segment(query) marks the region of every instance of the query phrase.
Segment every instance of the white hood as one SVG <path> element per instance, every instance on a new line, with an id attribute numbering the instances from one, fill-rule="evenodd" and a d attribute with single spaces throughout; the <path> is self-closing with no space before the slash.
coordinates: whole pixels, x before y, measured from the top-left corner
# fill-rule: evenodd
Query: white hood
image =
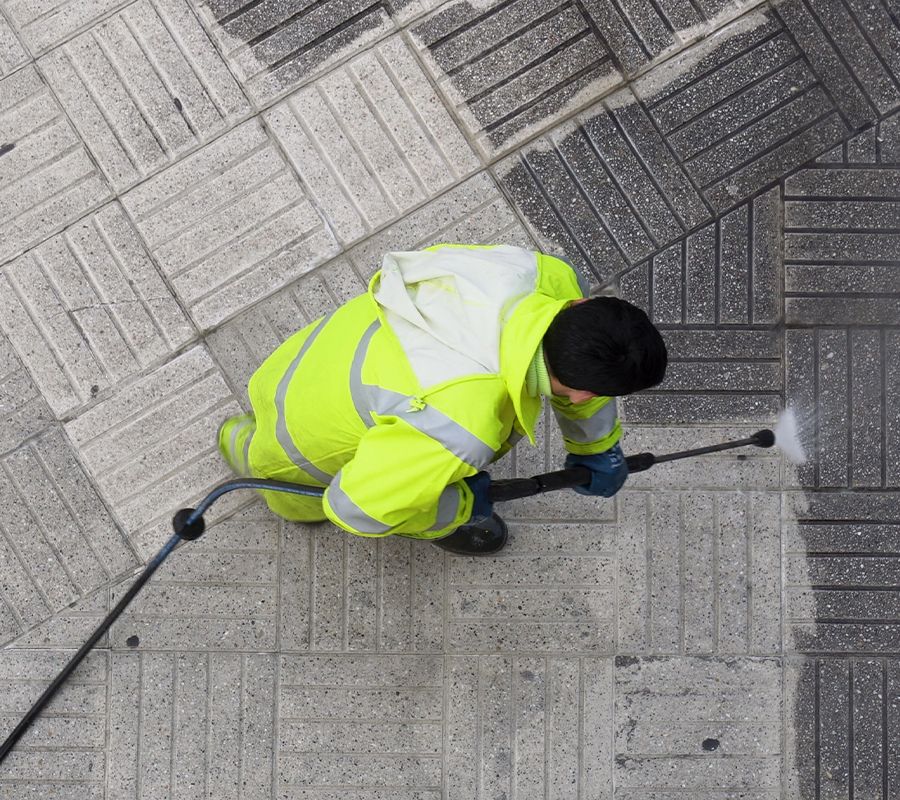
<path id="1" fill-rule="evenodd" d="M 500 338 L 503 327 L 517 304 L 535 289 L 537 281 L 537 261 L 534 252 L 504 245 L 490 248 L 476 248 L 445 246 L 433 251 L 391 252 L 384 257 L 380 278 L 372 295 L 384 310 L 386 320 L 399 339 L 423 388 L 454 378 L 473 373 L 500 373 Z"/>

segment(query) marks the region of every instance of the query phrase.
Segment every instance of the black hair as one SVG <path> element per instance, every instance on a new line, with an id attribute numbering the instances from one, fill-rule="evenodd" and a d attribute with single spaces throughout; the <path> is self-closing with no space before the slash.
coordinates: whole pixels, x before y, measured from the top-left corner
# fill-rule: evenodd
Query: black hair
<path id="1" fill-rule="evenodd" d="M 554 318 L 543 339 L 544 354 L 551 373 L 567 388 L 586 391 L 602 396 L 618 396 L 630 394 L 659 384 L 664 378 L 667 362 L 667 351 L 663 339 L 643 310 L 623 300 L 612 297 L 596 297 L 564 309 Z"/>

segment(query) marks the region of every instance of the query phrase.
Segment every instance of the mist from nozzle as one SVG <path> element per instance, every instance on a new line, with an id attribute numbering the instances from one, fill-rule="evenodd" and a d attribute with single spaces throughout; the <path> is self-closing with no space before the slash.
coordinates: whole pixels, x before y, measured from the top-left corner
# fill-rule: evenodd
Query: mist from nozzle
<path id="1" fill-rule="evenodd" d="M 797 464 L 802 464 L 806 462 L 806 455 L 798 435 L 798 424 L 794 410 L 789 407 L 782 414 L 774 431 L 775 443 L 789 460 Z"/>

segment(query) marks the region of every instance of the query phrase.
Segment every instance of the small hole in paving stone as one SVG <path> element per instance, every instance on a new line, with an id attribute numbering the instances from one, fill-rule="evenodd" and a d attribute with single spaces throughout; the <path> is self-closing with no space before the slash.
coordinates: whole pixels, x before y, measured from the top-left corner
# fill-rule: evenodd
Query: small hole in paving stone
<path id="1" fill-rule="evenodd" d="M 702 742 L 702 748 L 706 751 L 710 752 L 714 751 L 719 748 L 720 743 L 718 739 L 708 738 Z"/>
<path id="2" fill-rule="evenodd" d="M 136 647 L 139 645 L 140 641 L 138 636 L 130 636 L 126 641 L 126 645 L 130 647 Z"/>

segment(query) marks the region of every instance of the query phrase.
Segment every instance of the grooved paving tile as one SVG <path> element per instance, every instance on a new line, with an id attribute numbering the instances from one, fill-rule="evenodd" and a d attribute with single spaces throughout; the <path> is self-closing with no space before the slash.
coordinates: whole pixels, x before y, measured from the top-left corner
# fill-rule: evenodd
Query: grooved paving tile
<path id="1" fill-rule="evenodd" d="M 548 542 L 514 535 L 508 554 L 494 558 L 472 559 L 452 558 L 448 565 L 449 607 L 448 612 L 449 647 L 454 651 L 555 652 L 611 653 L 614 647 L 615 571 L 614 527 L 581 523 L 558 533 L 553 550 L 547 551 Z M 587 554 L 580 548 L 591 531 L 592 546 Z"/>
<path id="2" fill-rule="evenodd" d="M 533 0 L 517 0 L 485 6 L 463 0 L 446 5 L 424 22 L 410 28 L 450 105 L 456 108 L 469 132 L 486 155 L 502 151 L 564 112 L 598 96 L 622 80 L 613 63 L 610 52 L 597 35 L 584 11 L 577 4 L 563 3 L 543 4 Z"/>
<path id="3" fill-rule="evenodd" d="M 487 800 L 502 797 L 548 797 L 593 800 L 612 797 L 612 760 L 613 668 L 611 659 L 521 655 L 479 655 L 448 658 L 448 692 L 453 699 L 447 711 L 447 796 Z"/>
<path id="4" fill-rule="evenodd" d="M 0 129 L 3 133 L 0 145 L 0 162 L 4 171 L 0 175 L 0 264 L 59 229 L 110 197 L 109 188 L 34 66 L 29 65 L 0 80 Z"/>
<path id="5" fill-rule="evenodd" d="M 49 650 L 76 649 L 83 645 L 95 632 L 110 610 L 109 595 L 109 583 L 104 583 L 97 589 L 75 601 L 17 637 L 8 644 L 9 648 L 22 649 Z M 103 634 L 97 644 L 97 648 L 103 649 L 108 644 L 108 634 Z M 132 582 L 139 567 L 134 567 L 124 582 Z"/>
<path id="6" fill-rule="evenodd" d="M 108 656 L 104 653 L 91 653 L 5 760 L 0 775 L 0 793 L 6 796 L 31 800 L 51 796 L 70 798 L 74 800 L 101 800 L 105 798 L 107 718 L 106 701 L 109 676 Z M 0 693 L 0 734 L 5 738 L 74 654 L 74 651 L 43 652 L 25 649 L 4 649 L 0 654 L 4 678 Z"/>
<path id="7" fill-rule="evenodd" d="M 275 737 L 276 659 L 272 654 L 114 652 L 110 655 L 109 740 L 109 762 L 106 782 L 112 795 L 123 800 L 156 800 L 163 798 L 190 800 L 213 796 L 222 798 L 271 797 L 273 789 L 273 765 Z"/>
<path id="8" fill-rule="evenodd" d="M 873 166 L 877 164 L 886 165 L 895 165 L 900 163 L 900 113 L 894 112 L 877 121 L 829 152 L 822 155 L 816 162 L 824 166 L 835 165 L 851 166 L 864 165 Z"/>
<path id="9" fill-rule="evenodd" d="M 10 73 L 27 61 L 29 56 L 18 39 L 13 28 L 5 17 L 0 14 L 0 76 Z"/>
<path id="10" fill-rule="evenodd" d="M 692 28 L 703 21 L 697 9 L 698 4 L 677 1 L 660 3 L 643 0 L 583 0 L 582 4 L 591 22 L 595 24 L 613 55 L 615 60 L 627 75 L 632 76 L 663 52 L 676 46 L 680 38 L 678 31 Z M 712 0 L 705 5 L 724 7 L 728 4 L 719 0 Z"/>
<path id="11" fill-rule="evenodd" d="M 575 265 L 606 281 L 710 218 L 709 210 L 631 92 L 623 89 L 605 101 L 605 106 L 595 106 L 499 164 L 496 169 L 506 189 L 536 232 L 562 248 Z"/>
<path id="12" fill-rule="evenodd" d="M 526 231 L 496 182 L 488 172 L 480 172 L 447 191 L 424 206 L 408 214 L 382 231 L 368 238 L 347 252 L 358 273 L 368 281 L 381 266 L 384 254 L 393 251 L 422 249 L 440 243 L 508 244 L 536 250 L 535 242 Z"/>
<path id="13" fill-rule="evenodd" d="M 0 499 L 4 512 L 0 525 L 0 543 L 4 579 L 0 591 L 0 638 L 7 641 L 38 624 L 137 564 L 137 560 L 126 540 L 118 529 L 59 431 L 52 430 L 0 459 Z"/>
<path id="14" fill-rule="evenodd" d="M 617 579 L 618 607 L 617 644 L 620 652 L 662 655 L 772 654 L 780 651 L 780 501 L 777 493 L 753 492 L 713 492 L 683 491 L 627 492 L 619 502 Z"/>
<path id="15" fill-rule="evenodd" d="M 95 23 L 109 13 L 126 4 L 123 0 L 9 0 L 4 7 L 27 45 L 35 55 L 40 55 Z"/>
<path id="16" fill-rule="evenodd" d="M 811 71 L 802 51 L 775 17 L 758 10 L 751 15 L 725 28 L 715 39 L 700 46 L 702 59 L 691 51 L 636 81 L 635 89 L 647 105 L 648 111 L 704 196 L 720 214 L 834 145 L 850 133 L 819 77 Z"/>
<path id="17" fill-rule="evenodd" d="M 895 266 L 900 247 L 895 221 L 898 208 L 898 185 L 900 170 L 887 165 L 872 165 L 849 168 L 833 165 L 799 171 L 785 182 L 785 308 L 787 324 L 794 326 L 831 326 L 835 323 L 868 326 L 895 326 L 900 305 L 900 285 L 895 274 Z"/>
<path id="18" fill-rule="evenodd" d="M 781 210 L 778 189 L 774 189 L 728 213 L 663 250 L 620 278 L 621 297 L 643 308 L 662 333 L 670 358 L 665 380 L 652 390 L 621 400 L 630 422 L 755 420 L 766 422 L 777 416 L 782 388 L 781 345 L 772 328 L 779 316 L 782 273 L 780 245 Z"/>
<path id="19" fill-rule="evenodd" d="M 277 150 L 257 121 L 250 121 L 123 195 L 123 203 L 179 298 L 187 305 L 190 315 L 202 329 L 210 328 L 248 305 L 268 295 L 336 254 L 336 243 Z"/>
<path id="20" fill-rule="evenodd" d="M 647 658 L 620 655 L 616 658 L 615 769 L 616 797 L 666 797 L 687 794 L 704 800 L 726 796 L 751 797 L 755 800 L 773 800 L 781 796 L 781 749 L 782 711 L 781 660 L 772 659 L 743 659 L 738 661 L 701 658 Z"/>
<path id="21" fill-rule="evenodd" d="M 790 0 L 778 6 L 776 11 L 822 81 L 852 129 L 858 129 L 900 105 L 900 90 L 897 77 L 900 73 L 897 51 L 899 33 L 893 6 L 877 2 L 865 5 L 859 2 L 843 3 L 832 0 Z"/>
<path id="22" fill-rule="evenodd" d="M 899 651 L 900 613 L 894 591 L 900 572 L 900 559 L 897 555 L 900 530 L 896 522 L 896 492 L 874 493 L 859 491 L 852 494 L 810 494 L 807 502 L 799 502 L 793 515 L 797 522 L 786 541 L 785 569 L 786 587 L 785 611 L 794 651 L 807 653 L 886 654 Z"/>
<path id="23" fill-rule="evenodd" d="M 80 133 L 117 190 L 125 189 L 211 138 L 249 112 L 251 108 L 185 0 L 139 0 L 79 37 L 54 50 L 39 62 Z"/>
<path id="24" fill-rule="evenodd" d="M 896 797 L 900 786 L 900 772 L 896 757 L 899 718 L 897 712 L 900 689 L 900 672 L 896 659 L 868 658 L 860 657 L 841 659 L 807 659 L 788 662 L 787 673 L 789 681 L 795 685 L 795 705 L 789 718 L 787 750 L 794 758 L 795 769 L 789 772 L 788 790 L 795 796 L 812 797 Z"/>
<path id="25" fill-rule="evenodd" d="M 65 428 L 103 495 L 143 557 L 154 553 L 171 535 L 170 518 L 179 507 L 190 507 L 230 475 L 218 452 L 216 438 L 218 425 L 241 410 L 204 347 L 195 347 L 145 376 L 121 388 L 67 424 Z M 241 503 L 238 491 L 219 501 L 211 514 L 221 514 Z"/>
<path id="26" fill-rule="evenodd" d="M 897 406 L 900 381 L 896 361 L 900 348 L 900 337 L 894 329 L 829 327 L 786 331 L 787 401 L 801 412 L 799 436 L 810 460 L 798 468 L 794 485 L 822 488 L 896 488 L 900 479 L 897 460 L 900 413 Z"/>
<path id="27" fill-rule="evenodd" d="M 34 380 L 58 417 L 64 417 L 129 376 L 170 354 L 194 336 L 194 330 L 142 246 L 118 204 L 111 204 L 8 264 L 0 275 L 0 326 L 21 355 Z"/>
<path id="28" fill-rule="evenodd" d="M 351 651 L 382 652 L 439 652 L 444 648 L 444 553 L 428 543 L 394 536 L 378 539 L 354 536 L 328 523 L 313 525 L 285 524 L 282 551 L 282 579 L 280 601 L 282 650 L 345 652 Z"/>
<path id="29" fill-rule="evenodd" d="M 25 369 L 12 346 L 4 336 L 0 335 L 0 453 L 5 453 L 18 447 L 21 443 L 52 423 L 53 415 L 33 380 Z"/>
<path id="30" fill-rule="evenodd" d="M 342 242 L 353 242 L 392 222 L 478 167 L 478 160 L 435 94 L 407 46 L 397 36 L 373 48 L 360 57 L 295 94 L 267 114 L 265 118 Z"/>
<path id="31" fill-rule="evenodd" d="M 197 5 L 227 61 L 250 96 L 259 105 L 266 104 L 351 55 L 358 53 L 398 27 L 390 12 L 408 6 L 418 6 L 416 0 L 389 5 L 379 0 L 303 0 L 297 3 L 257 2 L 250 0 L 207 0 Z"/>
<path id="32" fill-rule="evenodd" d="M 209 650 L 274 651 L 277 645 L 279 520 L 260 502 L 210 527 L 200 540 L 185 545 L 167 559 L 111 630 L 111 647 L 123 649 L 133 644 L 135 636 L 144 649 L 187 651 Z M 111 601 L 116 603 L 132 583 L 128 581 L 113 589 Z"/>
<path id="33" fill-rule="evenodd" d="M 443 658 L 439 656 L 314 656 L 285 656 L 281 657 L 279 692 L 280 711 L 278 735 L 279 749 L 277 786 L 280 795 L 287 797 L 324 797 L 337 794 L 432 800 L 441 796 L 442 773 L 441 746 L 445 714 L 443 698 Z"/>

